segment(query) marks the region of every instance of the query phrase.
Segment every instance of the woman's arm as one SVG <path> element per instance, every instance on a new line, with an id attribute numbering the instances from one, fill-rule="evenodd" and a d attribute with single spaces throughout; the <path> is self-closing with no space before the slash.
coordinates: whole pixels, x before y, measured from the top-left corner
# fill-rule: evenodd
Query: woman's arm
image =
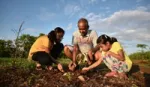
<path id="1" fill-rule="evenodd" d="M 96 67 L 99 65 L 100 65 L 101 61 L 102 63 L 102 58 L 99 58 L 98 61 L 97 61 L 88 67 L 85 67 L 81 70 L 85 71 L 83 70 L 87 71 Z"/>
<path id="2" fill-rule="evenodd" d="M 59 70 L 62 72 L 64 72 L 63 67 L 61 64 L 62 63 L 60 63 L 54 58 L 50 55 L 49 55 L 52 61 L 56 64 L 57 64 L 58 71 Z"/>
<path id="3" fill-rule="evenodd" d="M 98 64 L 99 66 L 102 61 L 102 58 L 98 58 L 100 59 L 94 63 L 90 66 L 87 68 L 92 69 L 98 66 Z"/>
<path id="4" fill-rule="evenodd" d="M 116 58 L 121 61 L 124 61 L 125 59 L 124 51 L 122 49 L 118 51 L 118 54 L 115 53 L 110 51 L 107 52 L 106 55 L 110 55 Z"/>
<path id="5" fill-rule="evenodd" d="M 50 55 L 49 55 L 51 59 L 55 64 L 59 64 L 59 62 L 54 58 Z"/>

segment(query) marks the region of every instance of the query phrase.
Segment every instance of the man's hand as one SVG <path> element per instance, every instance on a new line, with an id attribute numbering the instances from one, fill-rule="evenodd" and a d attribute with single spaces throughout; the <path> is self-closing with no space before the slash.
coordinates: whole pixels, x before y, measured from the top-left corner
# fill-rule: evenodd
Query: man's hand
<path id="1" fill-rule="evenodd" d="M 89 71 L 89 68 L 87 67 L 85 67 L 81 70 L 85 71 Z"/>
<path id="2" fill-rule="evenodd" d="M 90 70 L 88 67 L 84 67 L 81 72 L 81 73 L 85 73 Z"/>
<path id="3" fill-rule="evenodd" d="M 58 70 L 62 72 L 64 72 L 62 65 L 59 63 L 57 66 Z"/>
<path id="4" fill-rule="evenodd" d="M 68 66 L 69 68 L 69 70 L 74 71 L 76 67 L 77 66 L 75 62 L 70 62 Z"/>
<path id="5" fill-rule="evenodd" d="M 91 65 L 92 63 L 93 62 L 89 60 L 87 61 L 88 65 Z"/>

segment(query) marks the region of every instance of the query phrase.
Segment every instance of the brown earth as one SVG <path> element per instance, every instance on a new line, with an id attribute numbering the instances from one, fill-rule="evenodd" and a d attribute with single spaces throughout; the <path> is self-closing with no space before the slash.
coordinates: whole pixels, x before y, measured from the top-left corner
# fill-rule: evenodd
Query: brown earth
<path id="1" fill-rule="evenodd" d="M 51 71 L 43 70 L 39 71 L 35 70 L 27 70 L 13 67 L 9 68 L 5 67 L 6 68 L 0 68 L 0 87 L 150 87 L 150 67 L 143 67 L 139 66 L 139 61 L 137 65 L 136 61 L 133 65 L 132 69 L 128 74 L 128 76 L 129 78 L 125 80 L 126 79 L 116 78 L 105 78 L 104 76 L 107 71 L 108 73 L 108 69 L 102 68 L 95 69 L 83 75 L 82 75 L 79 70 L 77 70 L 74 72 L 69 72 L 67 69 L 67 67 L 65 71 L 70 74 L 68 75 L 63 75 L 65 74 L 60 72 L 56 69 L 55 69 Z M 78 78 L 81 74 L 83 77 L 86 81 L 84 82 L 80 81 Z"/>

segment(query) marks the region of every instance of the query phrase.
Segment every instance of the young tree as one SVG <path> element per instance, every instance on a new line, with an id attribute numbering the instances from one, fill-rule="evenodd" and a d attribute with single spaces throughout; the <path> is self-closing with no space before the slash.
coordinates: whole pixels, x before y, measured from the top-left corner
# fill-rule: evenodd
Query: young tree
<path id="1" fill-rule="evenodd" d="M 15 45 L 15 54 L 14 52 L 15 56 L 14 57 L 16 58 L 21 54 L 19 50 L 20 50 L 20 43 L 18 39 L 23 29 L 22 28 L 22 27 L 24 23 L 24 21 L 23 21 L 20 26 L 18 30 L 12 29 L 12 31 L 16 34 Z"/>
<path id="2" fill-rule="evenodd" d="M 145 50 L 148 45 L 144 44 L 137 44 L 137 47 L 142 49 L 140 50 L 143 52 L 144 52 L 144 48 Z"/>

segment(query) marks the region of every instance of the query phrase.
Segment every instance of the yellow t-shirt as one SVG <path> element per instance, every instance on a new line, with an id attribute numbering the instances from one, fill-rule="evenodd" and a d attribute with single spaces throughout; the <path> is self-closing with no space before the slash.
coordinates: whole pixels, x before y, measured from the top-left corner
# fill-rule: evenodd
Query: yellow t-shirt
<path id="1" fill-rule="evenodd" d="M 31 60 L 32 58 L 33 53 L 40 51 L 44 51 L 48 53 L 50 53 L 45 50 L 50 50 L 52 48 L 52 44 L 47 35 L 43 35 L 45 36 L 40 36 L 33 44 L 31 47 L 30 51 L 29 52 L 28 59 Z"/>
<path id="2" fill-rule="evenodd" d="M 112 45 L 111 49 L 108 51 L 115 52 L 113 53 L 118 54 L 119 49 L 120 50 L 123 50 L 123 48 L 120 44 L 119 42 L 114 42 Z M 125 57 L 125 61 L 128 67 L 128 72 L 130 70 L 132 66 L 132 62 L 125 52 L 124 53 Z"/>

